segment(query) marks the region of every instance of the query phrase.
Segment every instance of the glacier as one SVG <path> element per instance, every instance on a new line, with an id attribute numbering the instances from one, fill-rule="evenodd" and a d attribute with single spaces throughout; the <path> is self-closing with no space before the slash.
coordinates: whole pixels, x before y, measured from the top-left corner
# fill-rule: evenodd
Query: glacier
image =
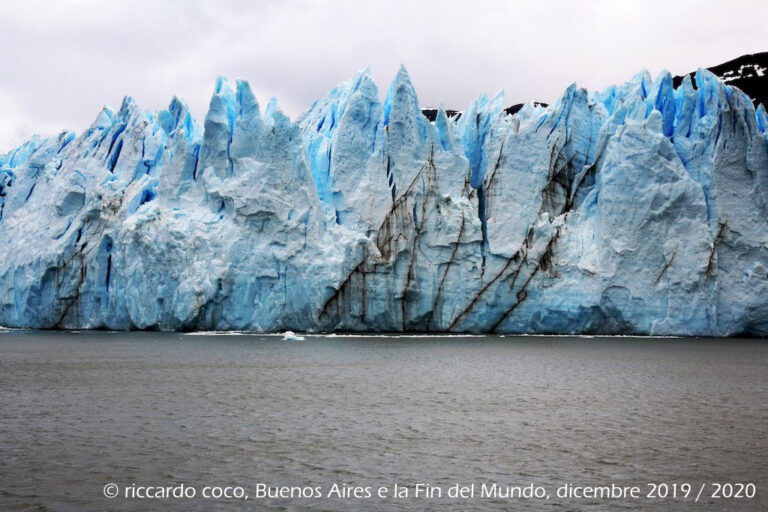
<path id="1" fill-rule="evenodd" d="M 504 112 L 504 94 L 482 96 L 453 118 L 440 106 L 433 122 L 424 117 L 408 72 L 401 67 L 382 100 L 368 69 L 335 88 L 292 122 L 272 100 L 262 107 L 246 81 L 218 80 L 203 124 L 194 119 L 184 101 L 173 97 L 167 110 L 147 112 L 128 96 L 117 111 L 105 107 L 85 132 L 33 138 L 0 158 L 0 325 L 19 328 L 295 331 L 464 332 L 734 336 L 768 334 L 768 115 L 742 92 L 703 69 L 674 88 L 671 75 L 640 73 L 624 84 L 593 93 L 571 85 L 553 106 L 529 103 L 513 115 Z"/>

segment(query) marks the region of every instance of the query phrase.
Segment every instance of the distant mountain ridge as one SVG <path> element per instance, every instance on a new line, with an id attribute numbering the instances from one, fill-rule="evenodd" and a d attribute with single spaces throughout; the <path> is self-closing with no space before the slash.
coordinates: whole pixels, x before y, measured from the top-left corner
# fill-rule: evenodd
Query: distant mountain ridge
<path id="1" fill-rule="evenodd" d="M 768 52 L 744 55 L 730 61 L 712 67 L 706 68 L 729 85 L 738 87 L 752 99 L 756 108 L 758 104 L 768 105 Z M 679 86 L 685 75 L 673 77 L 673 83 L 675 87 Z M 689 73 L 696 87 L 695 71 Z"/>
<path id="2" fill-rule="evenodd" d="M 727 62 L 712 67 L 706 68 L 729 85 L 736 86 L 748 95 L 753 101 L 756 108 L 759 104 L 768 105 L 768 51 L 754 54 L 747 54 Z M 434 108 L 423 108 L 422 112 L 428 120 L 434 121 L 438 110 Z M 524 103 L 517 103 L 505 109 L 508 114 L 514 115 L 523 107 Z M 685 75 L 672 77 L 675 89 L 681 84 Z M 447 117 L 461 116 L 462 111 L 446 109 Z M 689 72 L 695 88 L 696 84 L 695 78 L 696 71 Z M 544 107 L 549 106 L 542 102 L 533 102 Z"/>

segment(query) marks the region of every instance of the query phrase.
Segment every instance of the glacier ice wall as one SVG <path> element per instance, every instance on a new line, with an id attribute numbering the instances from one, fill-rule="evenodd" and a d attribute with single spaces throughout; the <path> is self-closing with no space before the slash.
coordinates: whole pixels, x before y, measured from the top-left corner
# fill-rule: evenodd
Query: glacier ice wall
<path id="1" fill-rule="evenodd" d="M 401 68 L 381 102 L 377 87 L 366 70 L 333 90 L 293 122 L 271 101 L 263 110 L 246 82 L 219 80 L 202 127 L 190 114 L 184 102 L 174 97 L 167 110 L 149 113 L 127 97 L 118 111 L 105 108 L 85 133 L 33 139 L 0 158 L 0 325 L 16 327 L 193 330 L 393 331 L 703 335 L 768 335 L 768 114 L 742 93 L 703 69 L 674 89 L 671 75 L 641 73 L 625 84 L 594 94 L 571 85 L 552 107 L 527 105 L 513 116 L 504 112 L 504 95 L 477 98 L 460 116 L 449 118 L 441 106 L 433 123 L 424 117 L 408 73 Z"/>

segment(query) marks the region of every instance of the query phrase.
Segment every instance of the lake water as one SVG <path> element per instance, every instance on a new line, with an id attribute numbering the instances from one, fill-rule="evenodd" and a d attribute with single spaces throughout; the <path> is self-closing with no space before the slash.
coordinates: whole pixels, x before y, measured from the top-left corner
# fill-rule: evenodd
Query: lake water
<path id="1" fill-rule="evenodd" d="M 275 336 L 81 332 L 0 332 L 0 509 L 5 510 L 489 510 L 607 510 L 645 508 L 655 510 L 768 510 L 768 343 L 764 340 L 744 340 L 530 337 L 312 337 L 291 343 Z M 565 486 L 638 486 L 642 497 L 596 498 L 557 497 L 558 489 Z M 267 485 L 310 488 L 283 492 L 320 493 L 322 497 L 258 498 Z M 740 494 L 756 493 L 753 498 L 711 498 L 716 484 L 744 484 Z M 352 497 L 326 496 L 334 484 L 366 487 L 372 496 Z M 161 487 L 196 495 L 192 498 L 139 498 Z M 513 497 L 479 496 L 482 484 L 511 488 Z M 202 498 L 205 487 L 211 492 L 245 493 L 247 498 Z M 453 486 L 469 489 L 474 484 L 474 496 L 447 497 Z M 549 498 L 516 497 L 525 489 L 547 491 Z M 659 482 L 667 499 L 646 497 Z M 114 483 L 118 497 L 109 499 L 103 494 L 107 483 Z M 719 494 L 737 494 L 740 488 L 725 485 Z"/>

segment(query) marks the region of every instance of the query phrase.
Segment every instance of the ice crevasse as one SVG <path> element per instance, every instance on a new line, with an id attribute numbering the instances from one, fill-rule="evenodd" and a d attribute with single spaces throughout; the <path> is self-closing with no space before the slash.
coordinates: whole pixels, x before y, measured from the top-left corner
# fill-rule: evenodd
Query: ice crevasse
<path id="1" fill-rule="evenodd" d="M 367 70 L 338 86 L 293 122 L 279 110 L 275 101 L 260 106 L 247 82 L 218 80 L 203 125 L 193 119 L 185 103 L 174 97 L 167 110 L 148 113 L 127 97 L 118 111 L 105 108 L 85 132 L 33 138 L 0 158 L 0 324 L 9 327 L 192 330 L 564 333 L 679 335 L 767 335 L 768 324 L 768 115 L 745 95 L 704 69 L 675 88 L 668 72 L 653 79 L 644 71 L 625 83 L 594 94 L 573 85 L 549 108 L 529 103 L 513 116 L 504 111 L 504 95 L 481 96 L 458 116 L 449 117 L 441 106 L 433 123 L 424 117 L 408 73 L 401 68 L 382 100 Z"/>

